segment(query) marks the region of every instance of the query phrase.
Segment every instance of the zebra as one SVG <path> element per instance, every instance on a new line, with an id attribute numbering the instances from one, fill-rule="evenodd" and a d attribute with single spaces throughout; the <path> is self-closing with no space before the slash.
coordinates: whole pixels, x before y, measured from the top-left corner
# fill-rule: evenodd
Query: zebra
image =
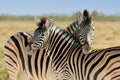
<path id="1" fill-rule="evenodd" d="M 78 42 L 82 43 L 80 44 L 84 44 L 84 43 L 84 39 L 87 40 L 84 38 L 88 38 L 83 36 L 85 36 L 89 35 L 85 33 L 90 32 L 90 34 L 89 34 L 91 37 L 92 38 L 91 41 L 86 44 L 86 48 L 85 46 L 83 50 L 84 50 L 84 53 L 88 54 L 89 53 L 93 50 L 92 49 L 91 47 L 94 39 L 94 28 L 93 21 L 94 21 L 98 15 L 97 11 L 95 10 L 94 10 L 91 15 L 90 17 L 92 17 L 89 19 L 93 19 L 85 22 L 83 21 L 86 21 L 81 19 L 85 19 L 84 15 L 83 17 L 81 12 L 77 12 L 76 15 L 76 21 L 75 21 L 67 27 L 67 32 L 72 35 L 76 38 L 77 41 L 78 39 Z M 87 10 L 86 11 L 85 9 L 83 14 L 88 15 L 89 17 L 89 14 Z M 88 22 L 89 24 L 90 25 L 92 26 L 89 26 L 88 27 Z M 92 21 L 92 22 L 90 22 L 90 24 L 89 21 Z M 83 42 L 81 42 L 79 41 L 83 41 Z"/>
<path id="2" fill-rule="evenodd" d="M 26 33 L 21 32 L 16 34 L 12 36 L 11 37 L 7 42 L 4 48 L 4 52 L 5 56 L 6 64 L 8 71 L 11 80 L 17 80 L 17 76 L 18 70 L 19 68 L 22 75 L 24 72 L 26 77 L 26 75 L 33 79 L 38 80 L 56 80 L 60 79 L 60 80 L 64 79 L 68 79 L 69 80 L 73 78 L 71 77 L 69 71 L 66 70 L 69 68 L 66 63 L 68 59 L 69 54 L 66 53 L 71 53 L 74 49 L 75 47 L 79 45 L 79 44 L 74 37 L 64 30 L 61 29 L 57 26 L 52 23 L 51 23 L 52 22 L 48 19 L 43 18 L 45 19 L 41 23 L 45 25 L 41 25 L 47 28 L 45 29 L 48 31 L 45 31 L 44 38 L 43 37 L 44 42 L 47 46 L 44 47 L 39 49 L 35 54 L 27 54 L 25 53 L 30 53 L 26 50 L 26 46 L 28 46 L 32 38 L 33 37 L 28 37 L 28 34 Z M 37 28 L 34 33 L 39 35 L 39 33 L 42 33 L 37 29 L 41 29 L 42 28 Z M 35 36 L 33 35 L 35 39 L 32 40 L 35 40 L 37 43 L 37 40 L 40 40 Z M 25 77 L 21 77 L 23 78 L 26 80 Z M 50 25 L 49 23 L 50 22 Z M 66 77 L 67 76 L 69 77 Z"/>
<path id="3" fill-rule="evenodd" d="M 9 40 L 6 43 L 4 47 L 4 52 L 6 65 L 10 80 L 19 80 L 16 78 L 20 78 L 20 80 L 27 80 L 31 79 L 36 80 L 56 80 L 52 72 L 52 65 L 51 61 L 52 62 L 50 57 L 46 55 L 46 49 L 41 47 L 43 46 L 41 42 L 41 46 L 36 47 L 39 48 L 37 47 L 42 48 L 36 51 L 36 49 L 34 48 L 35 50 L 34 49 L 35 53 L 37 54 L 31 54 L 31 49 L 34 50 L 30 47 L 32 47 L 32 44 L 36 44 L 34 43 L 37 43 L 32 40 L 39 40 L 44 41 L 43 38 L 44 40 L 43 36 L 44 38 L 44 33 L 46 30 L 47 29 L 43 26 L 46 26 L 44 20 L 46 18 L 42 18 L 39 24 L 36 24 L 40 26 L 40 30 L 35 29 L 37 30 L 34 31 L 39 31 L 40 34 L 38 34 L 34 32 L 34 35 L 41 35 L 40 39 L 37 38 L 26 32 L 19 32 L 11 36 Z M 33 46 L 34 47 L 36 46 L 33 45 Z M 28 51 L 27 49 L 28 46 Z M 20 77 L 19 75 L 20 73 Z"/>
<path id="4" fill-rule="evenodd" d="M 83 52 L 83 48 L 81 48 L 85 45 L 83 44 L 82 44 L 77 41 L 76 40 L 74 37 L 64 30 L 60 29 L 59 27 L 54 24 L 52 24 L 52 26 L 47 28 L 46 35 L 47 33 L 46 37 L 47 38 L 43 40 L 46 40 L 47 47 L 48 51 L 47 50 L 47 55 L 51 57 L 53 65 L 53 70 L 56 76 L 57 74 L 60 78 L 60 80 L 74 80 L 74 78 L 71 73 L 69 68 L 70 68 L 68 64 L 69 57 L 70 57 L 72 53 L 76 52 L 76 48 L 79 47 L 79 51 L 80 49 L 82 54 Z M 93 25 L 90 25 L 91 23 L 92 20 L 89 18 L 89 15 L 85 15 L 89 13 L 85 10 L 83 13 L 84 18 L 80 25 L 79 26 L 83 25 L 85 28 L 86 26 L 87 25 L 84 26 L 83 23 L 87 21 L 88 21 L 86 24 L 88 24 L 87 26 L 91 27 Z M 90 42 L 87 40 L 91 40 L 92 39 L 91 36 L 87 35 L 85 35 L 81 37 L 88 37 L 82 42 L 86 41 L 84 42 Z M 84 34 L 90 34 L 90 31 L 94 30 L 93 29 L 88 31 Z M 36 33 L 39 33 L 39 31 L 36 31 Z M 80 41 L 83 39 L 78 40 Z M 87 20 L 91 20 L 91 21 L 90 21 Z M 86 45 L 85 46 L 86 48 Z"/>
<path id="5" fill-rule="evenodd" d="M 88 54 L 84 54 L 83 51 L 82 46 L 84 46 L 83 44 L 79 44 L 76 40 L 75 38 L 65 31 L 60 29 L 58 26 L 54 25 L 51 27 L 47 28 L 47 33 L 49 33 L 47 37 L 48 51 L 47 55 L 51 57 L 53 65 L 53 70 L 55 74 L 59 74 L 60 80 L 120 80 L 120 46 L 112 47 L 98 50 L 94 50 L 90 53 Z M 83 16 L 86 17 L 86 21 L 90 21 L 88 23 L 92 22 L 91 21 L 91 17 L 89 15 L 85 15 L 83 12 Z"/>

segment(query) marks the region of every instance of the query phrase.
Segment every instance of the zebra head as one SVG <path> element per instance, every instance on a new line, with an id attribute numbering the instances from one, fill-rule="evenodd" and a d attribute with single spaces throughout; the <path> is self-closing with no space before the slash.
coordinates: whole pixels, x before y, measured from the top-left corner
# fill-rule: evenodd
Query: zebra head
<path id="1" fill-rule="evenodd" d="M 87 10 L 84 10 L 83 15 L 84 16 L 80 17 L 78 15 L 79 19 L 78 17 L 79 21 L 78 28 L 75 32 L 75 34 L 74 34 L 76 38 L 79 42 L 79 43 L 84 46 L 82 46 L 83 52 L 83 53 L 87 54 L 91 52 L 92 51 L 91 46 L 93 42 L 94 36 L 94 30 L 93 21 L 96 17 L 97 16 L 97 12 L 95 11 L 94 10 L 90 16 L 89 13 Z M 82 21 L 81 20 L 82 17 Z"/>
<path id="2" fill-rule="evenodd" d="M 54 25 L 54 23 L 52 19 L 45 18 L 47 17 L 42 17 L 41 19 L 35 18 L 36 25 L 39 27 L 34 31 L 33 37 L 33 41 L 36 42 L 41 41 L 38 39 L 42 39 L 44 43 L 45 42 L 46 42 L 48 38 L 50 33 L 49 34 L 50 30 L 49 32 L 50 28 Z"/>
<path id="3" fill-rule="evenodd" d="M 31 38 L 28 45 L 26 48 L 26 50 L 30 53 L 34 53 L 40 49 L 42 47 L 46 47 L 46 43 L 49 36 L 49 31 L 48 30 L 52 27 L 50 26 L 54 23 L 53 22 L 52 20 L 45 17 L 40 18 L 42 19 L 35 18 L 36 25 L 38 26 L 37 30 L 36 28 L 33 34 L 32 40 Z"/>
<path id="4" fill-rule="evenodd" d="M 45 17 L 40 18 L 42 19 L 35 18 L 36 25 L 39 27 L 34 31 L 33 36 L 33 41 L 38 41 L 39 39 L 39 37 L 44 37 L 45 33 L 47 30 L 46 26 L 45 28 L 46 19 L 48 18 Z"/>

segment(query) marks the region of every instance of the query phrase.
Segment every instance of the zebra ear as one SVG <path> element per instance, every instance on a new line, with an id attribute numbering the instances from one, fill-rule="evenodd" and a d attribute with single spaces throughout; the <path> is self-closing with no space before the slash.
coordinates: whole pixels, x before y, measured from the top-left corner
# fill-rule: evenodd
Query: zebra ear
<path id="1" fill-rule="evenodd" d="M 82 14 L 79 10 L 77 13 L 76 11 L 76 20 L 81 22 L 82 20 Z"/>
<path id="2" fill-rule="evenodd" d="M 95 20 L 97 18 L 98 14 L 99 13 L 95 10 L 94 10 L 91 15 L 91 20 Z"/>
<path id="3" fill-rule="evenodd" d="M 40 21 L 41 22 L 39 18 L 35 17 L 34 16 L 34 20 L 37 26 L 39 26 Z"/>

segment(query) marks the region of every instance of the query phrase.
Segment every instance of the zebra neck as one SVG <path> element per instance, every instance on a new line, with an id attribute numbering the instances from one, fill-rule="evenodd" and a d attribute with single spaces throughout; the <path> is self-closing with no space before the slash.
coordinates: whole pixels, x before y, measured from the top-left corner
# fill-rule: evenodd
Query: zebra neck
<path id="1" fill-rule="evenodd" d="M 67 27 L 67 31 L 69 34 L 74 35 L 74 33 L 76 30 L 76 28 L 77 30 L 79 26 L 77 25 L 79 25 L 79 21 L 78 20 L 74 22 Z"/>
<path id="2" fill-rule="evenodd" d="M 50 34 L 48 41 L 48 46 L 50 50 L 51 54 L 50 52 L 50 57 L 52 55 L 53 57 L 53 55 L 58 53 L 59 55 L 63 53 L 64 51 L 63 50 L 67 48 L 70 49 L 71 47 L 71 49 L 76 47 L 81 46 L 78 42 L 77 43 L 73 36 L 70 35 L 70 34 L 56 26 L 53 26 L 52 32 Z"/>

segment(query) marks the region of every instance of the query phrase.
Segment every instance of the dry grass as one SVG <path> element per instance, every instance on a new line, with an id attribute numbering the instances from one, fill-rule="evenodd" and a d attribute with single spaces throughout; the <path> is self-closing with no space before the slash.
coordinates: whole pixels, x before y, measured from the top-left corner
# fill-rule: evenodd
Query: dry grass
<path id="1" fill-rule="evenodd" d="M 93 47 L 98 49 L 102 48 L 106 48 L 107 47 L 120 45 L 120 22 L 96 22 L 94 23 L 95 29 L 95 37 Z M 1 21 L 0 24 L 0 47 L 1 49 L 4 45 L 6 41 L 11 35 L 17 32 L 23 31 L 30 32 L 30 33 L 34 31 L 36 27 L 35 23 L 31 21 L 32 22 L 28 21 L 23 21 L 25 22 L 19 21 L 5 21 L 7 22 Z M 54 22 L 58 25 L 64 29 L 67 27 L 65 26 L 67 26 L 72 22 L 68 21 L 70 22 Z"/>
<path id="2" fill-rule="evenodd" d="M 0 21 L 0 80 L 7 80 L 4 78 L 9 76 L 4 73 L 6 73 L 5 64 L 3 57 L 4 57 L 3 54 L 4 56 L 3 51 L 3 46 L 4 46 L 6 41 L 8 40 L 11 35 L 17 33 L 15 32 L 27 31 L 25 32 L 30 32 L 30 33 L 34 31 L 36 27 L 35 23 L 31 21 Z M 120 46 L 120 22 L 95 22 L 94 27 L 95 25 L 95 37 L 93 47 L 94 49 L 98 49 L 114 46 Z M 54 22 L 58 25 L 64 29 L 67 27 L 65 26 L 67 26 L 72 22 L 68 21 L 70 22 Z"/>
<path id="3" fill-rule="evenodd" d="M 95 25 L 95 34 L 94 32 L 95 36 L 93 47 L 96 49 L 98 49 L 105 48 L 115 46 L 120 46 L 120 22 L 96 22 Z"/>

